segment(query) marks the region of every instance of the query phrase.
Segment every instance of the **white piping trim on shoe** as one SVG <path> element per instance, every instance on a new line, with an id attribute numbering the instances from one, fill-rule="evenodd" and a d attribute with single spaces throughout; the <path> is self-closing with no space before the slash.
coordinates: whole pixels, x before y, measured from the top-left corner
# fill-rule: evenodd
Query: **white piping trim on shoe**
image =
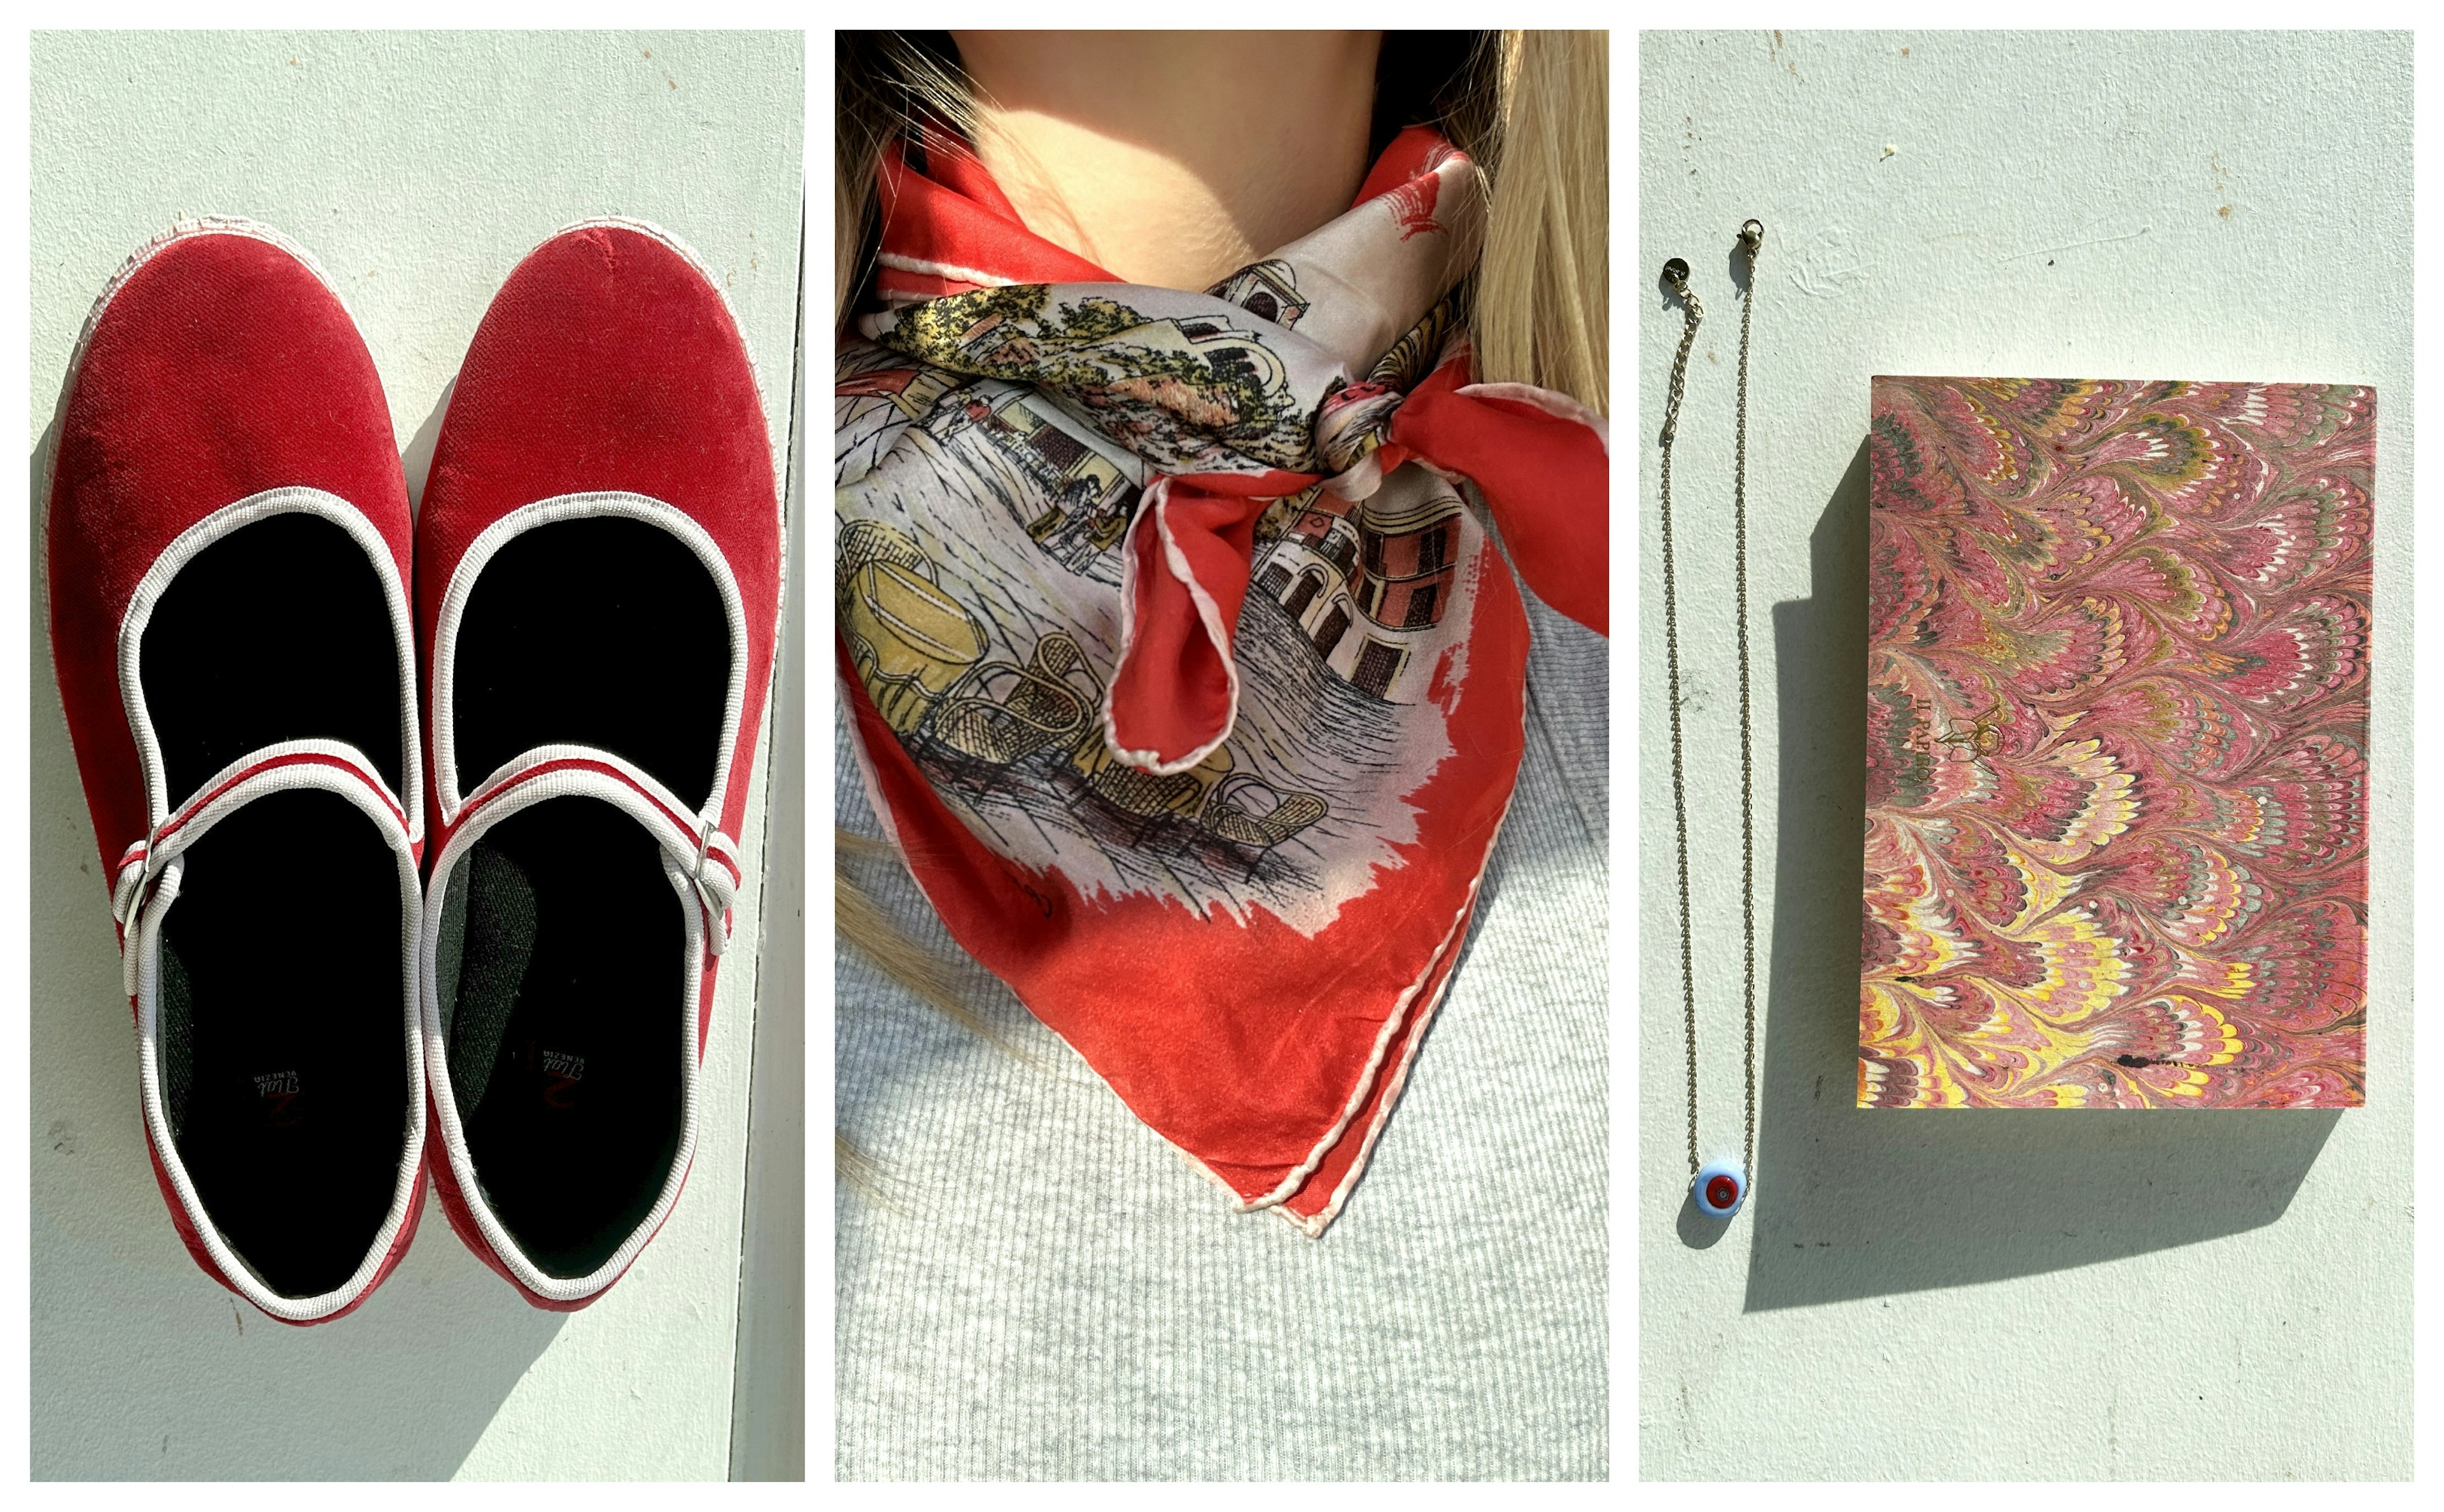
<path id="1" fill-rule="evenodd" d="M 623 229 L 657 241 L 677 255 L 699 276 L 719 301 L 747 362 L 764 422 L 773 492 L 772 507 L 776 526 L 777 558 L 771 663 L 766 683 L 764 706 L 768 714 L 772 701 L 769 693 L 780 666 L 779 640 L 788 600 L 789 526 L 787 494 L 790 477 L 789 450 L 794 429 L 800 373 L 798 367 L 789 367 L 790 384 L 781 405 L 780 427 L 775 428 L 770 396 L 752 342 L 722 279 L 716 277 L 708 262 L 685 240 L 657 224 L 637 217 L 603 215 L 570 223 L 553 234 L 590 229 Z"/>
<path id="2" fill-rule="evenodd" d="M 122 618 L 118 639 L 118 670 L 124 713 L 138 751 L 146 792 L 148 834 L 167 820 L 172 804 L 159 747 L 141 685 L 141 642 L 152 613 L 180 570 L 201 550 L 243 527 L 282 513 L 306 513 L 338 525 L 363 549 L 381 585 L 391 618 L 400 683 L 402 793 L 391 794 L 405 813 L 410 843 L 421 841 L 423 830 L 422 744 L 416 715 L 417 679 L 412 624 L 407 597 L 387 542 L 361 510 L 336 495 L 309 487 L 285 487 L 260 492 L 211 512 L 174 539 L 139 580 Z"/>
<path id="3" fill-rule="evenodd" d="M 427 909 L 418 946 L 419 1016 L 428 1069 L 426 1081 L 438 1117 L 442 1144 L 463 1201 L 495 1257 L 510 1269 L 525 1289 L 554 1301 L 577 1301 L 602 1291 L 620 1277 L 657 1232 L 673 1209 L 692 1164 L 698 1121 L 697 1028 L 708 937 L 694 885 L 673 857 L 675 842 L 693 854 L 699 839 L 680 826 L 645 793 L 621 778 L 580 768 L 548 771 L 479 793 L 465 823 L 454 829 L 434 863 L 428 894 L 443 900 L 454 866 L 490 827 L 533 804 L 557 797 L 581 796 L 609 803 L 638 821 L 661 842 L 664 875 L 681 902 L 686 931 L 685 977 L 679 1044 L 683 1083 L 679 1142 L 657 1203 L 604 1264 L 583 1278 L 553 1277 L 538 1267 L 492 1211 L 468 1149 L 448 1067 L 448 1049 L 439 1016 L 437 953 L 442 907 Z M 582 747 L 541 747 L 504 767 L 522 769 L 549 761 L 552 752 L 576 750 L 586 761 L 603 760 L 604 753 Z"/>
<path id="4" fill-rule="evenodd" d="M 384 788 L 365 780 L 371 765 L 357 748 L 335 741 L 295 741 L 263 748 L 232 764 L 202 790 L 211 795 L 168 833 L 143 861 L 160 879 L 134 900 L 123 944 L 137 962 L 136 992 L 142 1111 L 149 1141 L 185 1217 L 226 1283 L 260 1310 L 291 1322 L 318 1321 L 353 1304 L 370 1289 L 398 1240 L 421 1175 L 426 1130 L 424 1043 L 420 1029 L 416 945 L 421 932 L 423 891 L 406 831 Z M 170 1129 L 162 1101 L 158 1046 L 158 964 L 160 929 L 183 884 L 184 852 L 221 821 L 254 800 L 277 792 L 310 788 L 337 793 L 371 818 L 397 858 L 401 891 L 402 994 L 411 1093 L 406 1134 L 390 1210 L 359 1266 L 339 1289 L 316 1297 L 291 1298 L 273 1292 L 222 1238 L 194 1189 Z M 328 759 L 265 765 L 282 756 L 318 755 Z M 262 768 L 233 782 L 229 780 L 247 767 Z"/>
<path id="5" fill-rule="evenodd" d="M 710 820 L 691 815 L 680 799 L 646 770 L 608 750 L 575 745 L 552 745 L 531 748 L 508 764 L 467 802 L 462 816 L 472 816 L 503 795 L 554 771 L 607 768 L 637 790 L 666 823 L 655 827 L 669 856 L 687 858 L 685 874 L 705 912 L 710 954 L 723 956 L 729 942 L 728 913 L 745 881 L 738 842 Z"/>
<path id="6" fill-rule="evenodd" d="M 370 761 L 355 746 L 330 739 L 306 738 L 264 747 L 231 763 L 198 786 L 177 812 L 158 821 L 147 834 L 122 851 L 112 885 L 112 914 L 120 931 L 125 992 L 132 1002 L 138 991 L 138 956 L 125 947 L 153 885 L 158 882 L 168 862 L 183 845 L 171 842 L 211 802 L 244 778 L 274 765 L 312 763 L 339 768 L 374 790 L 403 833 L 408 829 L 408 812 L 388 789 Z"/>
<path id="7" fill-rule="evenodd" d="M 621 491 L 563 495 L 524 506 L 496 519 L 470 544 L 454 570 L 436 615 L 428 711 L 433 740 L 435 787 L 444 826 L 454 825 L 467 803 L 460 791 L 456 763 L 454 701 L 456 642 L 464 612 L 484 568 L 509 540 L 540 526 L 584 518 L 627 518 L 660 526 L 691 548 L 708 571 L 723 599 L 731 645 L 721 741 L 710 793 L 697 818 L 717 824 L 724 805 L 744 708 L 750 652 L 743 596 L 725 555 L 702 525 L 678 507 L 643 495 Z M 525 762 L 523 755 L 487 776 L 475 788 L 479 792 Z"/>

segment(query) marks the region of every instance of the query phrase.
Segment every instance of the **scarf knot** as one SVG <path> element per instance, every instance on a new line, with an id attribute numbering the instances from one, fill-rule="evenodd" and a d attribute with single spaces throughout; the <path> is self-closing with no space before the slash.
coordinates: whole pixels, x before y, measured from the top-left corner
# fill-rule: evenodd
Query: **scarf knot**
<path id="1" fill-rule="evenodd" d="M 1252 573 L 1257 523 L 1273 504 L 1321 489 L 1343 506 L 1373 500 L 1389 475 L 1412 460 L 1444 482 L 1467 481 L 1486 503 L 1524 580 L 1552 608 L 1602 634 L 1606 631 L 1608 444 L 1602 418 L 1566 396 L 1522 384 L 1470 384 L 1471 352 L 1450 299 L 1441 300 L 1356 380 L 1329 348 L 1209 294 L 1108 286 L 1012 285 L 943 296 L 867 317 L 862 328 L 882 345 L 951 373 L 1028 386 L 1134 456 L 1151 476 L 1127 531 L 1122 571 L 1122 650 L 1102 708 L 1104 729 L 1119 759 L 1160 776 L 1201 765 L 1232 732 L 1240 690 L 1232 640 Z"/>

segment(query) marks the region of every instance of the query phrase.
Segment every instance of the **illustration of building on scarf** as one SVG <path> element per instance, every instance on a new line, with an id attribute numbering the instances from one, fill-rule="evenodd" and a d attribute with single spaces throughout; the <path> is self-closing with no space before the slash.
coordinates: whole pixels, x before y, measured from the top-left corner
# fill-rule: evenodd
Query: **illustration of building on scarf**
<path id="1" fill-rule="evenodd" d="M 1278 608 L 1292 620 L 1333 673 L 1361 691 L 1386 701 L 1414 702 L 1413 667 L 1432 665 L 1413 651 L 1439 622 L 1451 598 L 1457 562 L 1456 540 L 1463 505 L 1447 487 L 1386 488 L 1356 507 L 1320 489 L 1295 500 L 1296 513 L 1259 562 L 1250 596 Z"/>
<path id="2" fill-rule="evenodd" d="M 1250 265 L 1207 291 L 1213 296 L 1246 309 L 1251 314 L 1285 328 L 1292 328 L 1310 306 L 1296 289 L 1293 270 L 1287 262 L 1275 259 Z"/>
<path id="3" fill-rule="evenodd" d="M 1086 571 L 1094 559 L 1120 543 L 1134 510 L 1139 488 L 1115 461 L 1024 402 L 1025 392 L 1014 388 L 994 394 L 935 369 L 898 368 L 861 375 L 840 385 L 839 394 L 888 396 L 902 415 L 920 422 L 946 443 L 972 430 L 1036 486 L 1036 493 L 1003 489 L 1001 498 L 1032 541 L 1074 570 Z"/>
<path id="4" fill-rule="evenodd" d="M 1078 571 L 1120 541 L 1138 499 L 1139 489 L 1113 461 L 1043 415 L 1014 392 L 1001 396 L 998 405 L 977 393 L 937 413 L 932 427 L 946 439 L 971 426 L 1037 484 L 1043 507 L 1018 522 L 1046 552 Z M 1015 495 L 1005 498 L 1015 507 Z"/>

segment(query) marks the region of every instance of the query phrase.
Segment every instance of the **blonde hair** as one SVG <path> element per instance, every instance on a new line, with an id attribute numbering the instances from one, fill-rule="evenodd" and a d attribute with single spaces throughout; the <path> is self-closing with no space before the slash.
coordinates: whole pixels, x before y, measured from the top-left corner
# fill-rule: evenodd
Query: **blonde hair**
<path id="1" fill-rule="evenodd" d="M 1608 47 L 1604 32 L 1514 31 L 1502 33 L 1495 112 L 1495 161 L 1489 167 L 1490 218 L 1471 321 L 1481 381 L 1523 381 L 1569 395 L 1600 414 L 1608 413 Z"/>
<path id="2" fill-rule="evenodd" d="M 1469 316 L 1478 380 L 1525 382 L 1568 395 L 1598 413 L 1608 413 L 1608 34 L 1601 31 L 1501 31 L 1477 34 L 1430 97 L 1431 120 L 1478 165 L 1489 194 L 1489 223 Z M 878 230 L 877 170 L 883 148 L 928 114 L 970 134 L 977 121 L 973 98 L 945 34 L 836 31 L 835 233 L 835 328 L 845 322 L 872 268 Z M 944 966 L 895 927 L 846 872 L 848 859 L 888 850 L 842 831 L 836 865 L 836 933 L 923 1001 L 997 1043 L 1001 1042 L 959 1001 Z"/>

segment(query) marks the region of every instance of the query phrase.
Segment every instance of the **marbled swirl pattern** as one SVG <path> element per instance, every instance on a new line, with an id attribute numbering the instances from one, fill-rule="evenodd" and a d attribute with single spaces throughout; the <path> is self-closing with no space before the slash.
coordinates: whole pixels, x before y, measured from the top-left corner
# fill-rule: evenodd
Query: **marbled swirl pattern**
<path id="1" fill-rule="evenodd" d="M 1873 383 L 1860 1105 L 1885 1107 L 2343 1107 L 2363 1102 L 2368 711 L 2375 392 L 2358 387 L 1878 378 Z"/>

